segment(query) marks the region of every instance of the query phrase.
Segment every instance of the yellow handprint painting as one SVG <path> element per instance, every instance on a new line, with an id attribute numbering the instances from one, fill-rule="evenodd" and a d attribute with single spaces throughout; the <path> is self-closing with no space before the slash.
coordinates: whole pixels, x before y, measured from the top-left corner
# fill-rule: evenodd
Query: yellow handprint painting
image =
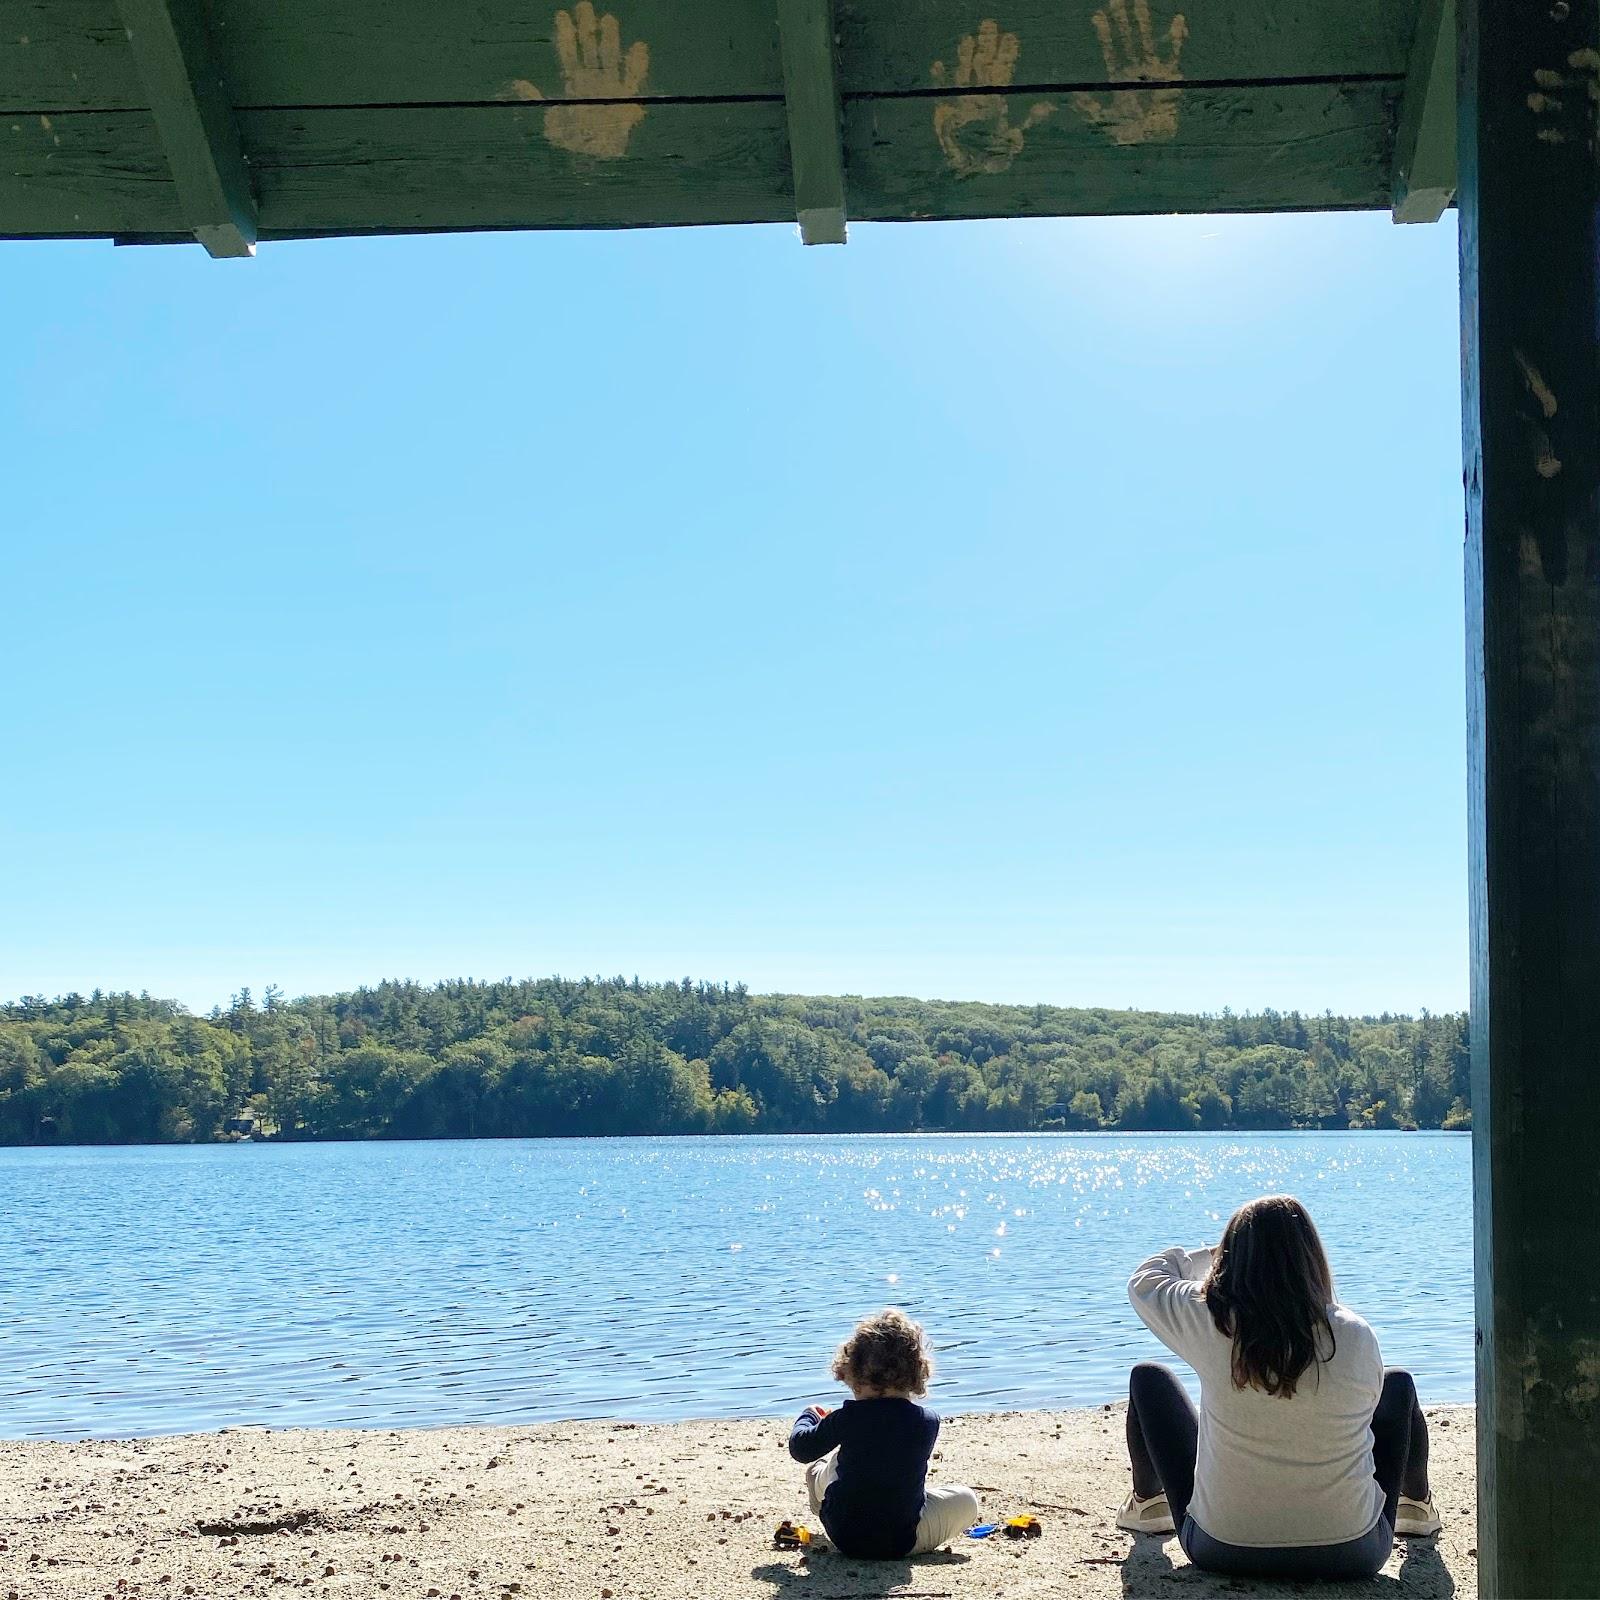
<path id="1" fill-rule="evenodd" d="M 1157 46 L 1149 0 L 1124 0 L 1111 0 L 1106 10 L 1096 12 L 1092 19 L 1110 81 L 1118 84 L 1181 81 L 1180 57 L 1189 30 L 1183 13 L 1175 14 L 1166 34 L 1166 54 Z M 1177 129 L 1181 90 L 1171 87 L 1148 89 L 1118 89 L 1101 98 L 1087 93 L 1074 93 L 1073 104 L 1082 116 L 1101 129 L 1119 146 L 1171 140 Z"/>
<path id="2" fill-rule="evenodd" d="M 933 113 L 934 131 L 949 166 L 959 176 L 1005 173 L 1023 150 L 1028 130 L 1055 111 L 1049 102 L 1034 103 L 1020 124 L 1011 121 L 1010 97 L 993 91 L 1011 86 L 1021 47 L 1017 34 L 1002 32 L 996 19 L 984 19 L 976 34 L 960 39 L 953 86 L 969 92 L 936 103 Z M 933 62 L 930 75 L 937 86 L 948 86 L 951 77 L 943 60 Z"/>
<path id="3" fill-rule="evenodd" d="M 609 160 L 625 156 L 633 131 L 646 114 L 644 106 L 626 103 L 643 93 L 651 55 L 647 43 L 637 40 L 623 53 L 620 23 L 614 14 L 599 15 L 590 0 L 580 0 L 571 12 L 559 9 L 554 18 L 554 41 L 566 98 L 597 103 L 567 105 L 551 101 L 545 114 L 544 135 L 548 142 L 576 155 Z M 546 95 L 530 81 L 518 79 L 509 86 L 513 95 L 528 102 L 546 101 Z"/>

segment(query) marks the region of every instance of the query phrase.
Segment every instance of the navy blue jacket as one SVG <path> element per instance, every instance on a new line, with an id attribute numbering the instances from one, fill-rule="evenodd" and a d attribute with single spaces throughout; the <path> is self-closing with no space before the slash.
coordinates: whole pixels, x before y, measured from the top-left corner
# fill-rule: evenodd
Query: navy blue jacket
<path id="1" fill-rule="evenodd" d="M 926 1470 L 940 1427 L 936 1413 L 908 1399 L 878 1398 L 848 1401 L 819 1421 L 812 1413 L 802 1413 L 794 1425 L 788 1446 L 795 1460 L 809 1464 L 838 1448 L 837 1473 L 822 1499 L 821 1520 L 830 1540 L 843 1555 L 859 1558 L 897 1559 L 912 1553 L 926 1496 Z"/>

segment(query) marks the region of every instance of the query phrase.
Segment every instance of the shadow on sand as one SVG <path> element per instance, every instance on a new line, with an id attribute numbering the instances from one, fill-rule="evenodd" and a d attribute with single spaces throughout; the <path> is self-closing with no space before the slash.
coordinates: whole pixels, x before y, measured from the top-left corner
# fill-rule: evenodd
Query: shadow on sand
<path id="1" fill-rule="evenodd" d="M 969 1554 L 943 1550 L 900 1561 L 854 1561 L 830 1551 L 825 1552 L 825 1564 L 812 1571 L 808 1565 L 796 1566 L 774 1561 L 752 1568 L 751 1578 L 772 1585 L 775 1595 L 804 1595 L 809 1600 L 869 1600 L 873 1597 L 893 1597 L 904 1592 L 918 1574 L 935 1579 L 940 1569 L 963 1569 L 971 1559 Z M 944 1593 L 934 1581 L 933 1587 L 915 1589 L 920 1600 Z"/>
<path id="2" fill-rule="evenodd" d="M 1321 1600 L 1446 1600 L 1457 1591 L 1434 1540 L 1407 1540 L 1398 1575 L 1385 1573 L 1370 1581 L 1357 1583 L 1298 1582 L 1289 1584 L 1225 1577 L 1175 1562 L 1166 1547 L 1177 1548 L 1171 1537 L 1138 1537 L 1121 1564 L 1122 1594 L 1129 1600 L 1171 1600 L 1186 1593 L 1198 1600 L 1204 1595 L 1255 1596 L 1263 1600 L 1285 1595 L 1306 1595 Z M 960 1576 L 973 1557 L 962 1552 L 942 1551 L 904 1561 L 853 1561 L 828 1551 L 816 1567 L 774 1561 L 756 1566 L 750 1574 L 753 1580 L 771 1585 L 774 1596 L 805 1596 L 807 1600 L 892 1600 L 905 1594 L 920 1575 L 914 1591 L 920 1599 L 971 1592 Z M 937 1581 L 941 1567 L 952 1581 L 949 1589 L 942 1588 Z M 1060 1575 L 1068 1581 L 1075 1564 L 1069 1559 Z M 1095 1564 L 1113 1564 L 1098 1556 Z"/>
<path id="3" fill-rule="evenodd" d="M 1170 1537 L 1138 1536 L 1121 1567 L 1123 1595 L 1129 1600 L 1149 1600 L 1181 1594 L 1185 1588 L 1196 1597 L 1205 1593 L 1264 1596 L 1283 1594 L 1316 1596 L 1318 1600 L 1407 1600 L 1445 1600 L 1456 1593 L 1456 1586 L 1433 1539 L 1404 1540 L 1404 1553 L 1397 1577 L 1384 1572 L 1371 1581 L 1348 1583 L 1314 1582 L 1280 1583 L 1234 1578 L 1208 1573 L 1187 1564 L 1175 1564 L 1165 1546 Z"/>

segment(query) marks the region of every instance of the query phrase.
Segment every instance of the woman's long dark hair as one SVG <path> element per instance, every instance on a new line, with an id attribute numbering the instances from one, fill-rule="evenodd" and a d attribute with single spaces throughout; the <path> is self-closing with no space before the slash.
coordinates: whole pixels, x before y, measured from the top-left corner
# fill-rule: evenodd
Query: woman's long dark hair
<path id="1" fill-rule="evenodd" d="M 1204 1298 L 1217 1329 L 1232 1339 L 1232 1375 L 1236 1388 L 1254 1387 L 1284 1399 L 1293 1396 L 1301 1377 L 1316 1361 L 1331 1358 L 1336 1345 L 1327 1310 L 1333 1301 L 1332 1273 L 1316 1227 L 1301 1202 L 1289 1196 L 1267 1196 L 1242 1206 L 1228 1221 L 1204 1285 Z"/>

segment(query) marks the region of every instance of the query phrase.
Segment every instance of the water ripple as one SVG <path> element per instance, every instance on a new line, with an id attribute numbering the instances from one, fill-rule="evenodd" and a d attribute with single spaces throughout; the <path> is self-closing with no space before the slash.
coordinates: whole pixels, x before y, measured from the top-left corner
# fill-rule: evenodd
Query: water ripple
<path id="1" fill-rule="evenodd" d="M 803 1396 L 827 1396 L 830 1352 L 858 1314 L 893 1300 L 926 1322 L 940 1359 L 935 1403 L 947 1411 L 1095 1403 L 1119 1394 L 1130 1362 L 1158 1353 L 1127 1307 L 1122 1286 L 1133 1263 L 1166 1243 L 1208 1241 L 1240 1200 L 1279 1189 L 1299 1193 L 1318 1215 L 1344 1298 L 1376 1324 L 1388 1361 L 1414 1368 L 1430 1400 L 1469 1400 L 1472 1386 L 1470 1146 L 1461 1135 L 940 1136 L 554 1141 L 0 1151 L 3 1434 L 67 1438 L 135 1435 L 252 1423 L 379 1427 L 622 1415 L 637 1419 L 782 1413 Z"/>

